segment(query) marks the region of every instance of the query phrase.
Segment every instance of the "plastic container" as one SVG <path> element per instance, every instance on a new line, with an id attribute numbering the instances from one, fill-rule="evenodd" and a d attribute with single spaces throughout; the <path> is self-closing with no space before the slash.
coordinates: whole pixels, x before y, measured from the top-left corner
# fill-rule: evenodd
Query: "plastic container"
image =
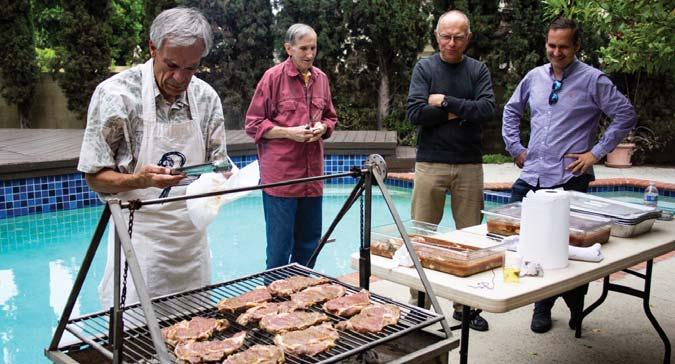
<path id="1" fill-rule="evenodd" d="M 463 233 L 439 226 L 411 220 L 404 222 L 404 226 L 423 267 L 463 277 L 502 266 L 504 257 L 505 249 L 504 245 L 476 234 Z M 393 224 L 373 228 L 371 234 L 371 254 L 392 258 L 394 254 L 403 244 L 398 228 Z"/>
<path id="2" fill-rule="evenodd" d="M 650 180 L 648 187 L 645 189 L 643 197 L 643 201 L 644 205 L 651 207 L 656 208 L 658 204 L 658 199 L 659 195 L 657 187 L 655 186 L 655 182 L 651 181 Z"/>
<path id="3" fill-rule="evenodd" d="M 589 247 L 596 243 L 604 244 L 608 241 L 612 227 L 612 220 L 605 218 L 592 216 L 571 212 L 570 215 L 570 233 L 569 244 L 573 246 L 584 247 Z M 521 206 L 521 202 L 515 202 L 492 209 L 488 211 L 483 211 L 486 217 L 487 223 L 487 229 L 489 233 L 505 236 L 516 235 L 520 233 Z"/>

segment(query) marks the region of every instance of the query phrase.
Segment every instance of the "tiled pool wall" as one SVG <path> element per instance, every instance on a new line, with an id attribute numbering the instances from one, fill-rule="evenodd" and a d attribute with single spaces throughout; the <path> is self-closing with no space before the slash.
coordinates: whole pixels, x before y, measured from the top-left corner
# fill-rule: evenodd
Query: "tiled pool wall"
<path id="1" fill-rule="evenodd" d="M 88 188 L 82 173 L 72 173 L 63 175 L 17 179 L 4 181 L 0 181 L 0 219 L 61 210 L 66 210 L 98 205 L 101 203 L 96 194 Z M 362 166 L 367 156 L 363 155 L 325 155 L 324 173 L 331 174 L 349 171 L 352 166 Z M 257 159 L 256 155 L 238 156 L 231 157 L 237 166 L 241 168 Z M 353 177 L 343 177 L 327 180 L 327 183 L 336 184 L 349 184 L 354 183 Z"/>
<path id="2" fill-rule="evenodd" d="M 102 204 L 96 194 L 89 189 L 81 172 L 57 176 L 39 177 L 0 181 L 0 219 L 53 211 L 74 209 Z M 324 173 L 331 174 L 347 172 L 354 166 L 362 166 L 368 155 L 326 155 L 324 161 Z M 507 190 L 484 190 L 484 201 L 499 203 L 507 203 L 511 192 Z M 617 191 L 644 192 L 644 187 L 617 185 L 612 186 L 593 186 L 589 188 L 589 192 L 606 192 Z M 387 178 L 384 182 L 390 186 L 406 188 L 412 188 L 413 184 L 410 180 Z M 248 156 L 235 156 L 231 159 L 240 168 L 256 160 L 256 155 Z M 328 184 L 351 184 L 355 182 L 354 177 L 341 177 L 327 180 Z M 665 189 L 658 192 L 663 196 L 675 196 L 675 191 Z"/>

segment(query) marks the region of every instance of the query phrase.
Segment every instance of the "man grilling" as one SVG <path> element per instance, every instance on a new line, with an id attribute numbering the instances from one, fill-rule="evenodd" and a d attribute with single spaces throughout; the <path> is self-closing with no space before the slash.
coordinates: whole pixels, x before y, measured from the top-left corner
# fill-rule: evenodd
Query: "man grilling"
<path id="1" fill-rule="evenodd" d="M 209 24 L 199 11 L 186 8 L 175 8 L 161 12 L 151 24 L 149 45 L 151 57 L 146 63 L 111 77 L 98 85 L 91 99 L 78 170 L 85 173 L 87 184 L 103 198 L 117 198 L 125 201 L 156 198 L 164 191 L 171 196 L 185 195 L 185 186 L 178 186 L 183 177 L 169 174 L 172 168 L 226 159 L 224 120 L 220 99 L 213 88 L 203 81 L 193 77 L 203 57 L 207 55 L 212 45 L 212 32 Z M 188 217 L 185 200 L 141 207 L 134 215 L 132 241 L 150 297 L 201 287 L 210 283 L 211 259 L 205 232 L 197 230 Z M 113 305 L 113 239 L 111 233 L 108 246 L 108 259 L 99 292 L 102 305 L 106 308 Z M 127 282 L 126 303 L 139 301 L 133 282 L 130 278 Z"/>

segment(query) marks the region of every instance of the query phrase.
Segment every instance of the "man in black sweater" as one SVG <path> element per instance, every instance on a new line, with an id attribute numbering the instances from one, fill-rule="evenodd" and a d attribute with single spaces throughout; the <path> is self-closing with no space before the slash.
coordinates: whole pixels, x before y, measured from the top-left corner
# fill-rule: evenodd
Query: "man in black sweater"
<path id="1" fill-rule="evenodd" d="M 453 10 L 445 13 L 439 18 L 435 33 L 440 52 L 418 62 L 413 71 L 407 103 L 408 118 L 417 128 L 417 149 L 411 214 L 413 219 L 438 225 L 442 219 L 446 192 L 450 192 L 453 218 L 458 229 L 480 224 L 482 219 L 481 212 L 483 205 L 483 178 L 481 140 L 482 124 L 492 118 L 495 110 L 495 102 L 490 74 L 485 64 L 463 54 L 471 39 L 469 18 L 461 11 Z M 480 331 L 488 331 L 488 323 L 480 315 L 470 321 L 470 327 Z M 462 319 L 461 305 L 455 305 L 453 317 L 458 320 Z"/>

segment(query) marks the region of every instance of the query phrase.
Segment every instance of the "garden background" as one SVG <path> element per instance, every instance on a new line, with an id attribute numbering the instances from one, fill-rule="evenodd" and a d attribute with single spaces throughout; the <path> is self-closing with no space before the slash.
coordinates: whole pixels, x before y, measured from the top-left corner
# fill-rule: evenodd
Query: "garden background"
<path id="1" fill-rule="evenodd" d="M 471 0 L 224 0 L 219 1 L 103 0 L 0 0 L 0 122 L 0 128 L 84 128 L 86 109 L 95 86 L 114 72 L 147 59 L 147 30 L 152 19 L 162 10 L 179 5 L 201 8 L 213 26 L 215 47 L 203 61 L 198 76 L 211 84 L 221 96 L 228 129 L 242 129 L 245 111 L 258 80 L 266 69 L 285 58 L 282 46 L 283 33 L 290 24 L 302 21 L 317 29 L 319 50 L 315 65 L 328 73 L 340 122 L 339 130 L 396 130 L 401 145 L 414 145 L 415 131 L 406 119 L 405 106 L 410 75 L 417 59 L 433 53 L 436 46 L 433 32 L 438 16 L 448 9 L 460 9 L 468 14 L 474 36 L 466 54 L 486 63 L 490 69 L 497 97 L 498 111 L 494 119 L 484 125 L 483 147 L 486 153 L 504 154 L 501 136 L 501 110 L 519 81 L 532 68 L 547 62 L 544 47 L 547 24 L 558 15 L 571 16 L 579 21 L 583 30 L 580 59 L 605 71 L 636 107 L 639 126 L 630 137 L 638 146 L 635 162 L 673 165 L 675 152 L 675 108 L 672 101 L 675 84 L 675 4 L 670 0 L 616 0 L 612 1 L 528 0 L 491 1 Z M 523 120 L 526 140 L 528 120 Z"/>

